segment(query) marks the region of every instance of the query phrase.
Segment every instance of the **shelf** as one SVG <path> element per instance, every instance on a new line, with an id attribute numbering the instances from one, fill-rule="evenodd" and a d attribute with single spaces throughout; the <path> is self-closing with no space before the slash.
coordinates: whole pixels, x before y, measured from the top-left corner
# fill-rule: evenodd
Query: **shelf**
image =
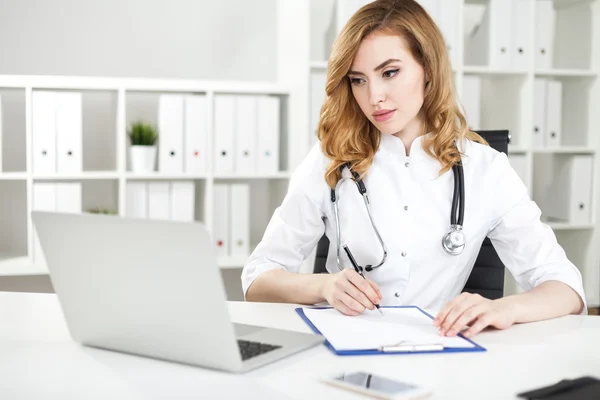
<path id="1" fill-rule="evenodd" d="M 116 171 L 84 171 L 84 172 L 72 174 L 66 174 L 60 173 L 47 175 L 39 174 L 34 174 L 33 177 L 34 180 L 103 180 L 118 179 L 119 175 Z"/>
<path id="2" fill-rule="evenodd" d="M 0 181 L 7 180 L 26 180 L 27 178 L 27 173 L 23 172 L 3 172 L 5 173 L 0 172 Z"/>
<path id="3" fill-rule="evenodd" d="M 508 149 L 508 153 L 509 155 L 516 154 L 527 154 L 529 150 L 527 148 L 521 147 L 511 147 L 510 143 Z"/>
<path id="4" fill-rule="evenodd" d="M 562 77 L 585 78 L 595 78 L 597 75 L 597 73 L 591 70 L 577 69 L 553 69 L 549 70 L 539 70 L 535 71 L 535 76 L 546 77 Z"/>
<path id="5" fill-rule="evenodd" d="M 208 174 L 200 174 L 178 173 L 163 173 L 159 172 L 149 173 L 139 173 L 127 172 L 125 175 L 126 179 L 131 180 L 187 180 L 206 179 Z"/>
<path id="6" fill-rule="evenodd" d="M 491 68 L 487 66 L 464 66 L 462 71 L 466 74 L 472 74 L 495 75 L 500 75 L 498 76 L 507 75 L 528 75 L 528 70 L 512 69 L 503 69 Z"/>
<path id="7" fill-rule="evenodd" d="M 322 69 L 326 70 L 327 68 L 327 61 L 311 61 L 310 64 L 310 68 L 313 69 Z"/>
<path id="8" fill-rule="evenodd" d="M 594 224 L 572 224 L 564 222 L 560 222 L 550 221 L 544 220 L 543 222 L 548 225 L 554 230 L 582 230 L 593 229 L 595 228 Z"/>
<path id="9" fill-rule="evenodd" d="M 290 88 L 286 86 L 269 82 L 252 82 L 174 79 L 117 78 L 101 77 L 61 76 L 21 75 L 0 75 L 0 87 L 9 88 L 22 88 L 31 87 L 35 89 L 88 90 L 117 90 L 124 89 L 128 91 L 184 92 L 208 92 L 262 94 L 277 94 L 286 95 L 290 93 Z"/>
<path id="10" fill-rule="evenodd" d="M 222 257 L 218 257 L 217 262 L 220 269 L 242 269 L 247 260 L 249 256 L 224 256 Z"/>
<path id="11" fill-rule="evenodd" d="M 13 256 L 5 254 L 0 254 L 0 276 L 11 276 L 34 275 L 48 275 L 48 270 L 40 266 L 34 265 L 30 258 L 26 256 Z"/>
<path id="12" fill-rule="evenodd" d="M 231 180 L 238 179 L 287 179 L 291 177 L 290 173 L 286 171 L 280 171 L 280 172 L 257 174 L 226 173 L 215 174 L 214 177 L 216 179 L 233 179 Z"/>
<path id="13" fill-rule="evenodd" d="M 542 154 L 595 154 L 596 150 L 592 148 L 580 146 L 564 146 L 566 147 L 554 148 L 540 148 L 532 149 L 533 153 Z"/>

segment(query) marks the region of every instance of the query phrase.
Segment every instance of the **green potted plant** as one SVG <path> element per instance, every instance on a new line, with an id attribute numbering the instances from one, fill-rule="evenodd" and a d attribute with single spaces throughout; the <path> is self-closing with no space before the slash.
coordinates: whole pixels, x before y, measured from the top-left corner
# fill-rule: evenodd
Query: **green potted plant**
<path id="1" fill-rule="evenodd" d="M 131 142 L 130 151 L 131 170 L 134 172 L 151 172 L 155 170 L 157 150 L 156 143 L 158 139 L 158 131 L 156 127 L 142 121 L 137 121 L 132 123 L 128 131 L 128 136 Z"/>

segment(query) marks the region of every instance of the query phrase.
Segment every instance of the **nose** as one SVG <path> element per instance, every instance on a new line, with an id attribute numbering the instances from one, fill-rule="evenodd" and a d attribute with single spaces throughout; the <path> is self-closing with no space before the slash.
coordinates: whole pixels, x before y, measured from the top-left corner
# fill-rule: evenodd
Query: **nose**
<path id="1" fill-rule="evenodd" d="M 373 107 L 380 103 L 385 101 L 386 97 L 385 94 L 384 85 L 380 83 L 376 82 L 371 82 L 369 85 L 369 102 Z"/>

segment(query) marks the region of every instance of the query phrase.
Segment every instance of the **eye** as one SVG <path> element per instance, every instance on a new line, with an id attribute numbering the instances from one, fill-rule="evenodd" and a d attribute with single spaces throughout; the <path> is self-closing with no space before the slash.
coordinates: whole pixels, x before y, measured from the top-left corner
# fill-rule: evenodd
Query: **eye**
<path id="1" fill-rule="evenodd" d="M 392 70 L 384 71 L 383 76 L 387 78 L 391 78 L 395 76 L 399 71 L 399 69 L 396 69 Z"/>
<path id="2" fill-rule="evenodd" d="M 364 79 L 360 78 L 350 78 L 350 81 L 352 85 L 359 85 L 365 82 Z"/>

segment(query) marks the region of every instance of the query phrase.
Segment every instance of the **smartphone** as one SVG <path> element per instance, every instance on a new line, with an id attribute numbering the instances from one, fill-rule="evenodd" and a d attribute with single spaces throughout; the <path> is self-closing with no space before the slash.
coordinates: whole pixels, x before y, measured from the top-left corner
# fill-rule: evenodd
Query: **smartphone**
<path id="1" fill-rule="evenodd" d="M 323 379 L 323 382 L 345 389 L 368 395 L 375 398 L 390 400 L 423 399 L 432 396 L 433 392 L 427 389 L 415 385 L 360 371 L 349 372 L 326 378 Z"/>

